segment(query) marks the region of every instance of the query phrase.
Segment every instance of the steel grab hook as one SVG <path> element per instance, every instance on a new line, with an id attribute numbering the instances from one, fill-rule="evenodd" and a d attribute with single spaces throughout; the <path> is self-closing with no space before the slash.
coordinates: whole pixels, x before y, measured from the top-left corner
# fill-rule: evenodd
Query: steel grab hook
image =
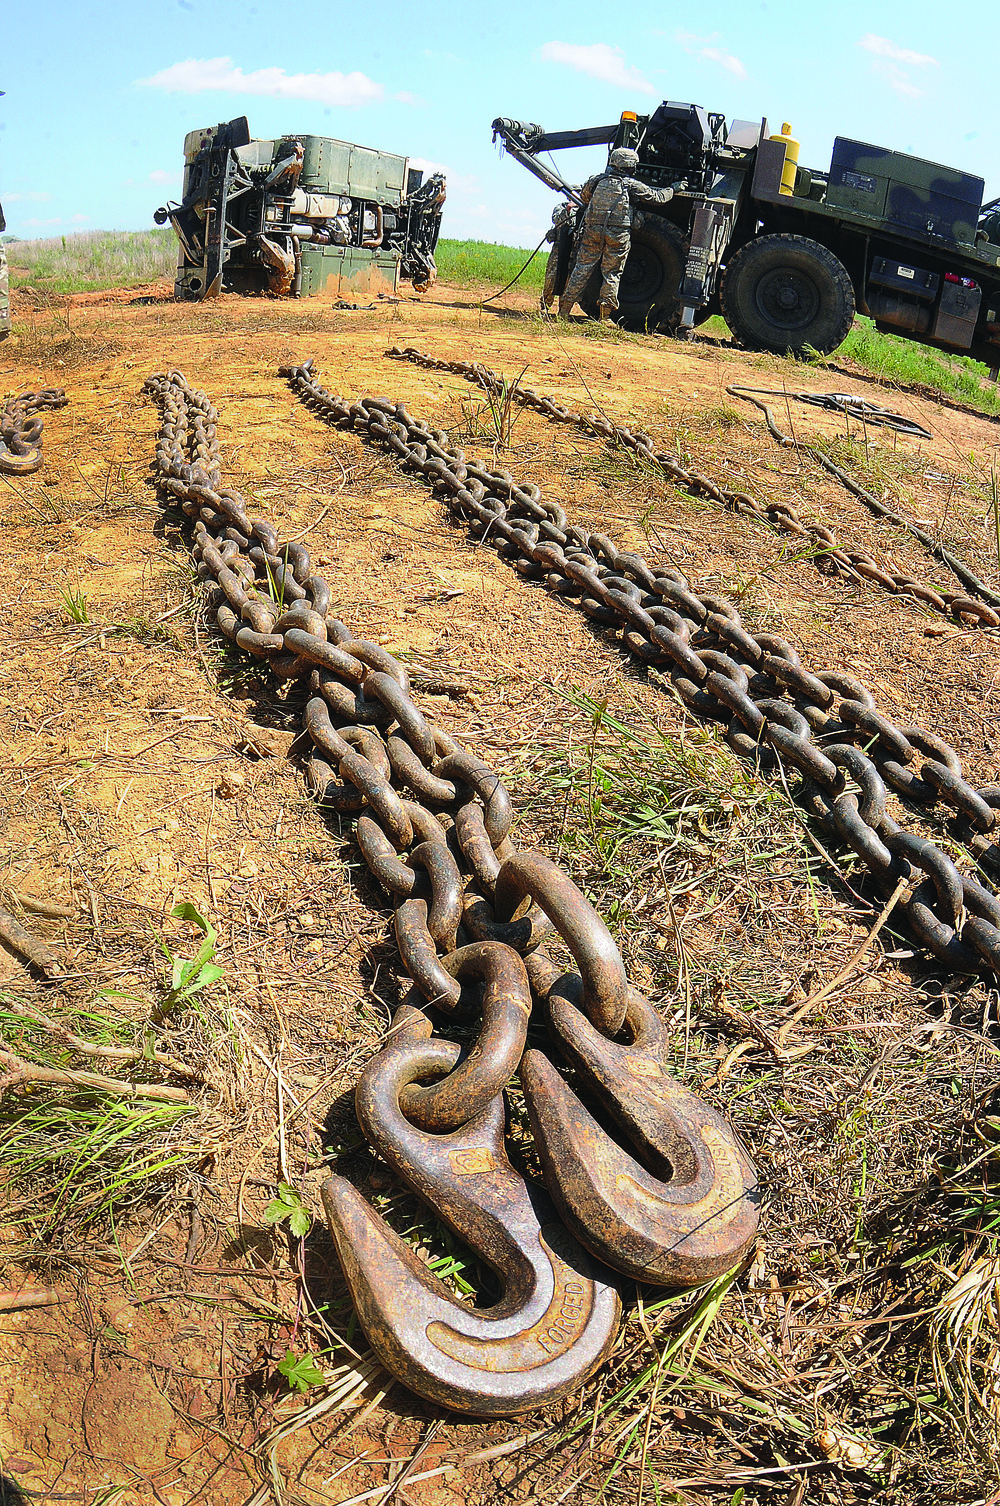
<path id="1" fill-rule="evenodd" d="M 443 1406 L 483 1416 L 510 1416 L 555 1402 L 579 1386 L 603 1360 L 615 1337 L 621 1302 L 607 1272 L 601 1271 L 565 1229 L 545 1192 L 528 1186 L 511 1167 L 504 1150 L 504 1108 L 502 1094 L 464 1127 L 449 1134 L 429 1134 L 408 1123 L 398 1107 L 400 1091 L 415 1080 L 450 1070 L 460 1056 L 459 1047 L 449 1042 L 402 1040 L 372 1060 L 357 1086 L 357 1114 L 367 1139 L 407 1185 L 499 1274 L 505 1295 L 494 1307 L 481 1312 L 458 1300 L 345 1179 L 332 1175 L 321 1190 L 327 1219 L 361 1325 L 382 1365 L 419 1395 Z"/>
<path id="2" fill-rule="evenodd" d="M 609 1137 L 543 1053 L 529 1050 L 522 1061 L 521 1076 L 527 1108 L 548 1186 L 567 1226 L 590 1251 L 615 1269 L 640 1281 L 678 1287 L 703 1283 L 734 1267 L 744 1257 L 757 1231 L 759 1202 L 756 1174 L 725 1120 L 666 1072 L 667 1034 L 650 1003 L 630 990 L 626 1019 L 634 1040 L 627 1046 L 604 1038 L 565 996 L 550 993 L 547 1002 L 550 1025 L 569 1061 L 596 1087 L 598 1096 L 639 1146 L 668 1161 L 672 1175 L 665 1181 L 653 1175 Z"/>

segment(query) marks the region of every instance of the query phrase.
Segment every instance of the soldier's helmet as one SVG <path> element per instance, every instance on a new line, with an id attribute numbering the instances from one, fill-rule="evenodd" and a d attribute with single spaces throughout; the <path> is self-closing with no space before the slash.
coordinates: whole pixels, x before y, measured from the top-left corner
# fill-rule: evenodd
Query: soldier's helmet
<path id="1" fill-rule="evenodd" d="M 609 156 L 609 168 L 624 172 L 632 172 L 638 165 L 638 154 L 635 150 L 628 148 L 616 148 Z"/>

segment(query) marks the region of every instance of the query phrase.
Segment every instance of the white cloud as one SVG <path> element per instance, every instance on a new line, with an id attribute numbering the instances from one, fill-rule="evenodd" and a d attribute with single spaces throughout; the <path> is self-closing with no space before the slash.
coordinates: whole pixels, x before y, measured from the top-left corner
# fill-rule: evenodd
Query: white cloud
<path id="1" fill-rule="evenodd" d="M 151 183 L 163 186 L 175 185 L 180 181 L 181 177 L 180 171 L 157 169 L 150 172 L 148 179 Z"/>
<path id="2" fill-rule="evenodd" d="M 401 91 L 392 95 L 392 98 L 397 101 L 408 105 L 420 107 L 425 107 L 427 103 L 425 99 L 408 91 Z"/>
<path id="3" fill-rule="evenodd" d="M 902 97 L 917 99 L 922 98 L 925 91 L 917 86 L 904 71 L 892 63 L 884 62 L 877 62 L 872 64 L 872 72 L 884 80 L 892 90 Z"/>
<path id="4" fill-rule="evenodd" d="M 886 58 L 894 62 L 914 67 L 939 66 L 938 60 L 932 56 L 918 53 L 898 46 L 886 38 L 870 33 L 860 39 L 858 46 L 876 56 Z"/>
<path id="5" fill-rule="evenodd" d="M 737 56 L 714 44 L 718 36 L 717 32 L 707 37 L 702 37 L 686 32 L 680 31 L 675 34 L 675 41 L 689 54 L 716 64 L 739 79 L 745 79 L 747 75 L 745 66 Z"/>
<path id="6" fill-rule="evenodd" d="M 62 225 L 61 217 L 47 219 L 30 218 L 22 222 L 27 226 L 33 228 L 46 228 Z"/>
<path id="7" fill-rule="evenodd" d="M 3 198 L 4 203 L 9 204 L 20 202 L 45 202 L 51 199 L 52 193 L 41 191 L 4 193 Z"/>
<path id="8" fill-rule="evenodd" d="M 939 61 L 931 55 L 923 54 L 898 46 L 889 39 L 871 33 L 863 35 L 857 46 L 872 55 L 875 60 L 871 65 L 871 71 L 886 82 L 893 91 L 905 98 L 917 99 L 923 97 L 924 91 L 913 80 L 907 68 L 917 68 L 940 67 Z"/>
<path id="9" fill-rule="evenodd" d="M 90 216 L 78 213 L 71 216 L 71 223 L 78 224 L 83 224 L 89 222 Z"/>
<path id="10" fill-rule="evenodd" d="M 628 63 L 621 49 L 604 43 L 584 45 L 553 41 L 543 44 L 540 54 L 542 60 L 560 63 L 588 76 L 620 88 L 652 95 L 657 92 L 644 75 Z"/>
<path id="11" fill-rule="evenodd" d="M 425 179 L 436 173 L 442 173 L 446 176 L 448 192 L 475 193 L 481 192 L 481 184 L 475 175 L 461 175 L 444 164 L 417 156 L 410 156 L 408 160 L 409 166 L 424 172 Z"/>
<path id="12" fill-rule="evenodd" d="M 355 107 L 381 101 L 384 97 L 384 87 L 357 71 L 346 74 L 340 72 L 287 74 L 283 68 L 269 67 L 245 73 L 228 56 L 205 60 L 191 59 L 174 64 L 149 78 L 138 80 L 141 85 L 182 93 L 216 91 L 318 102 L 328 106 Z"/>

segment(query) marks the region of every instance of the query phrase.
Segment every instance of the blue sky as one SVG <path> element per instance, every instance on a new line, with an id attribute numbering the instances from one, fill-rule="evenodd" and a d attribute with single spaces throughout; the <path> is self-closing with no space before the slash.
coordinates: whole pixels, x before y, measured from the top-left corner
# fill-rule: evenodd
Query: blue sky
<path id="1" fill-rule="evenodd" d="M 1000 8 L 893 0 L 840 0 L 836 7 L 781 0 L 717 0 L 713 5 L 537 1 L 531 6 L 383 1 L 378 6 L 238 0 L 48 0 L 33 20 L 9 24 L 0 70 L 0 193 L 10 232 L 29 237 L 148 226 L 155 207 L 179 192 L 183 134 L 245 112 L 257 137 L 309 131 L 398 152 L 448 171 L 450 189 L 443 234 L 532 246 L 547 226 L 555 197 L 491 145 L 489 122 L 498 114 L 537 121 L 552 129 L 609 123 L 625 108 L 648 111 L 662 98 L 695 102 L 733 117 L 790 120 L 806 165 L 827 167 L 834 135 L 852 136 L 984 175 L 988 198 L 1000 194 L 993 87 L 989 82 L 1000 42 Z M 604 158 L 600 151 L 562 154 L 559 160 L 572 181 L 579 181 Z M 16 47 L 12 27 L 28 27 Z"/>

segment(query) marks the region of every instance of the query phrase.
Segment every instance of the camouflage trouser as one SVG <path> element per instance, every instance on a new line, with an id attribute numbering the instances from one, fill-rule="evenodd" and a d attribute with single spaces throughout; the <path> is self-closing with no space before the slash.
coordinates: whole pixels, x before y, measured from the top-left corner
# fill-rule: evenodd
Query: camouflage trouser
<path id="1" fill-rule="evenodd" d="M 549 253 L 547 261 L 542 300 L 545 308 L 550 308 L 555 300 L 555 287 L 558 271 L 559 253 L 557 244 Z"/>
<path id="2" fill-rule="evenodd" d="M 601 265 L 602 281 L 599 301 L 614 310 L 618 309 L 618 293 L 621 274 L 628 256 L 630 247 L 630 234 L 628 229 L 590 229 L 585 225 L 572 270 L 560 301 L 560 312 L 568 314 L 577 300 L 581 297 L 596 266 Z"/>
<path id="3" fill-rule="evenodd" d="M 9 301 L 9 283 L 6 257 L 2 245 L 0 245 L 0 341 L 9 333 L 10 320 Z"/>

